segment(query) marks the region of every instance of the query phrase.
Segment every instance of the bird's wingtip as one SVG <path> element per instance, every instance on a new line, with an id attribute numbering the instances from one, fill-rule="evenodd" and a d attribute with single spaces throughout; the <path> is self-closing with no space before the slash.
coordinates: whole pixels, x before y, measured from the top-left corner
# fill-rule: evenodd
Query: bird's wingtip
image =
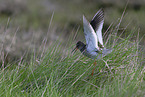
<path id="1" fill-rule="evenodd" d="M 83 21 L 87 19 L 86 18 L 83 14 Z"/>

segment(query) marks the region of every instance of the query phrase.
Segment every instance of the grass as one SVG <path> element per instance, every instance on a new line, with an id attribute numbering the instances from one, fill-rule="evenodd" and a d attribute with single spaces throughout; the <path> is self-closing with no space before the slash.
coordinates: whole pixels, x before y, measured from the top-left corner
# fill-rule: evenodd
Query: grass
<path id="1" fill-rule="evenodd" d="M 67 48 L 62 51 L 61 44 L 57 41 L 52 45 L 48 49 L 42 57 L 38 56 L 37 53 L 32 54 L 31 61 L 27 62 L 24 57 L 20 58 L 19 62 L 6 64 L 6 66 L 2 65 L 0 72 L 0 97 L 10 97 L 27 96 L 38 97 L 42 96 L 43 97 L 47 96 L 52 97 L 72 97 L 81 96 L 86 97 L 90 96 L 107 97 L 105 96 L 111 97 L 120 96 L 118 97 L 145 96 L 145 83 L 144 79 L 145 72 L 145 68 L 142 62 L 144 60 L 142 56 L 142 51 L 138 48 L 143 48 L 139 44 L 139 40 L 132 42 L 130 40 L 134 34 L 132 33 L 123 39 L 120 37 L 115 35 L 115 32 L 109 35 L 107 44 L 113 46 L 113 52 L 107 56 L 102 59 L 97 60 L 97 64 L 94 75 L 91 76 L 92 69 L 94 68 L 93 62 L 96 61 L 81 55 L 80 51 L 73 55 L 72 56 L 71 51 L 75 44 L 71 42 L 70 48 Z"/>
<path id="2" fill-rule="evenodd" d="M 71 53 L 72 49 L 75 45 L 72 40 L 74 39 L 70 37 L 71 38 L 66 44 L 65 49 L 62 45 L 60 41 L 55 41 L 46 50 L 44 41 L 44 49 L 43 46 L 39 47 L 45 51 L 40 54 L 34 50 L 34 52 L 31 56 L 30 61 L 26 61 L 28 56 L 22 56 L 17 62 L 5 63 L 4 60 L 1 64 L 0 77 L 0 97 L 17 97 L 21 96 L 28 97 L 26 96 L 43 97 L 47 96 L 50 97 L 81 97 L 79 96 L 86 97 L 92 96 L 101 97 L 122 97 L 141 96 L 145 96 L 145 77 L 144 79 L 145 72 L 145 68 L 143 64 L 144 58 L 144 51 L 143 53 L 144 48 L 139 44 L 140 42 L 139 35 L 135 35 L 136 30 L 130 31 L 128 35 L 124 36 L 124 38 L 121 37 L 123 32 L 119 35 L 117 35 L 121 21 L 121 19 L 117 26 L 115 26 L 109 29 L 108 33 L 111 32 L 109 35 L 104 36 L 104 37 L 108 36 L 105 42 L 107 48 L 113 48 L 113 52 L 109 54 L 103 58 L 97 61 L 97 65 L 93 77 L 91 73 L 94 67 L 93 63 L 96 61 L 83 56 L 79 51 L 72 55 Z M 4 59 L 3 52 L 1 50 L 1 58 Z M 132 41 L 133 36 L 137 36 L 136 40 Z"/>

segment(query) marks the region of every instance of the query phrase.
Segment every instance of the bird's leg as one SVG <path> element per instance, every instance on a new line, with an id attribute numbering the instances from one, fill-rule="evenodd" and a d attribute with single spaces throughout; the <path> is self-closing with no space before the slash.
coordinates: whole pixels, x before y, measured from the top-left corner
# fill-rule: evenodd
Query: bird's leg
<path id="1" fill-rule="evenodd" d="M 94 65 L 95 66 L 94 69 L 92 71 L 91 75 L 93 76 L 96 65 L 97 65 L 95 60 Z"/>

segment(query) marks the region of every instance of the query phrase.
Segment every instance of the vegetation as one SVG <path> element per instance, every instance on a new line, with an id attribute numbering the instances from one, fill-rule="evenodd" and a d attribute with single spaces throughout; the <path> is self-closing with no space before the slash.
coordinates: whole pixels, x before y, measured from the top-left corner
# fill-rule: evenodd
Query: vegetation
<path id="1" fill-rule="evenodd" d="M 48 49 L 40 54 L 34 51 L 34 52 L 31 56 L 31 61 L 26 61 L 26 57 L 21 57 L 18 62 L 5 64 L 3 61 L 0 73 L 0 97 L 9 96 L 31 96 L 38 97 L 42 96 L 56 97 L 65 96 L 69 97 L 84 96 L 82 97 L 95 96 L 102 97 L 106 96 L 111 97 L 118 96 L 120 97 L 125 96 L 129 97 L 134 96 L 145 96 L 145 82 L 144 78 L 145 74 L 145 68 L 143 64 L 143 53 L 142 49 L 143 47 L 139 45 L 139 35 L 137 39 L 133 42 L 129 40 L 134 36 L 134 31 L 130 32 L 131 34 L 125 37 L 126 38 L 121 38 L 121 35 L 117 35 L 117 29 L 112 28 L 108 31 L 112 31 L 112 33 L 108 35 L 108 39 L 106 39 L 107 47 L 113 48 L 113 52 L 101 59 L 97 60 L 97 64 L 94 75 L 92 77 L 91 73 L 94 66 L 93 64 L 95 60 L 90 59 L 84 56 L 79 52 L 73 55 L 71 53 L 72 49 L 75 45 L 70 38 L 66 46 L 66 47 L 70 47 L 64 49 L 59 41 L 54 42 L 48 48 Z M 45 43 L 44 46 L 45 49 Z"/>
<path id="2" fill-rule="evenodd" d="M 17 14 L 13 15 L 13 10 L 8 11 L 8 15 L 17 16 L 15 17 L 9 18 L 4 15 L 0 15 L 2 16 L 0 28 L 0 44 L 1 48 L 0 53 L 1 57 L 0 80 L 0 97 L 18 97 L 20 96 L 25 97 L 29 96 L 40 97 L 78 97 L 82 96 L 83 97 L 117 97 L 130 97 L 134 96 L 139 97 L 143 97 L 145 94 L 145 72 L 144 59 L 145 51 L 144 46 L 140 45 L 143 37 L 140 33 L 140 29 L 136 29 L 132 25 L 130 30 L 128 30 L 128 26 L 121 22 L 124 21 L 124 11 L 120 19 L 114 21 L 110 24 L 110 20 L 106 20 L 107 24 L 104 25 L 105 29 L 103 30 L 105 43 L 106 48 L 112 48 L 114 51 L 103 58 L 98 60 L 93 60 L 84 56 L 79 52 L 72 54 L 71 52 L 75 45 L 75 40 L 86 40 L 80 35 L 79 35 L 82 30 L 82 24 L 74 22 L 74 16 L 68 24 L 63 21 L 69 21 L 69 19 L 61 19 L 72 15 L 68 13 L 68 16 L 62 15 L 58 13 L 51 13 L 51 15 L 45 14 L 45 12 L 37 13 L 37 11 L 42 7 L 38 6 L 35 10 L 34 6 L 30 6 L 32 10 L 25 9 L 25 6 L 20 6 L 18 7 L 23 7 L 19 10 L 26 10 L 19 15 Z M 89 14 L 90 10 L 95 9 L 90 5 L 93 3 L 86 3 L 91 9 L 85 9 Z M 91 74 L 94 67 L 95 71 L 93 77 Z M 77 8 L 72 8 L 72 12 Z M 118 15 L 116 11 L 114 11 L 114 14 Z M 97 65 L 92 64 L 96 61 Z M 75 1 L 76 2 L 79 6 L 79 2 Z M 81 12 L 85 11 L 82 8 Z M 48 21 L 45 20 L 49 17 Z M 80 24 L 80 28 L 79 28 L 78 24 Z M 67 32 L 73 32 L 68 34 Z M 69 6 L 70 8 L 74 6 Z M 59 21 L 58 23 L 55 21 Z M 59 34 L 59 32 L 63 32 Z M 65 27 L 63 26 L 68 25 Z"/>

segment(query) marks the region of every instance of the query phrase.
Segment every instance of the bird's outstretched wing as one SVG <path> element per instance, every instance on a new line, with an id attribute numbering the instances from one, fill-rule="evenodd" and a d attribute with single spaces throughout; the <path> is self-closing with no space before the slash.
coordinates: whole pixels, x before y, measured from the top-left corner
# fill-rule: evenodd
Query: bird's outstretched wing
<path id="1" fill-rule="evenodd" d="M 83 17 L 83 21 L 84 31 L 85 39 L 86 37 L 87 50 L 92 51 L 98 51 L 99 50 L 98 43 L 97 35 L 96 35 L 95 31 L 92 26 L 89 22 L 85 17 L 84 15 Z"/>
<path id="2" fill-rule="evenodd" d="M 95 31 L 97 35 L 98 40 L 101 45 L 101 47 L 104 47 L 103 42 L 102 33 L 102 29 L 104 21 L 104 12 L 101 8 L 95 15 L 93 18 L 90 23 Z"/>

